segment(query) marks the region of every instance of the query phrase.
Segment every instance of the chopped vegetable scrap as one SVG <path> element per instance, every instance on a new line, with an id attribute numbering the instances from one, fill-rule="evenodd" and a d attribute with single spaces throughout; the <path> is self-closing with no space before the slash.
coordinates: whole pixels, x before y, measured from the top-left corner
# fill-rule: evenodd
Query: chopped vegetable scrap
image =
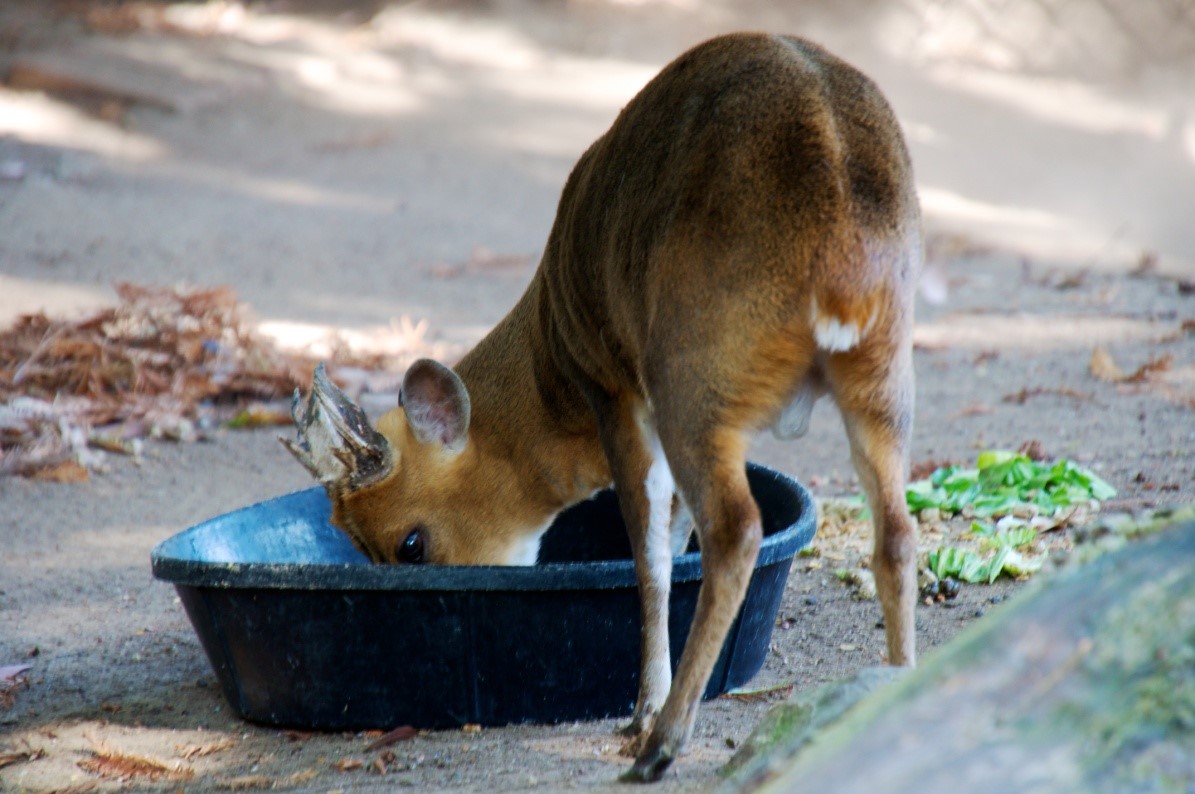
<path id="1" fill-rule="evenodd" d="M 979 551 L 952 546 L 943 546 L 928 555 L 928 567 L 940 581 L 948 577 L 971 583 L 992 583 L 1003 574 L 1015 577 L 1027 576 L 1039 570 L 1044 560 L 1036 548 L 1037 532 L 1030 527 L 1018 527 L 1012 532 L 1002 531 L 987 535 L 989 542 L 984 544 Z"/>
<path id="2" fill-rule="evenodd" d="M 972 521 L 970 533 L 974 548 L 944 544 L 928 554 L 928 570 L 939 579 L 952 578 L 971 583 L 993 582 L 1002 575 L 1025 577 L 1039 570 L 1046 556 L 1039 542 L 1039 533 L 1063 526 L 1117 494 L 1114 488 L 1094 473 L 1066 459 L 1051 463 L 1036 461 L 1021 453 L 993 450 L 980 454 L 975 469 L 950 466 L 938 468 L 926 479 L 911 483 L 906 493 L 910 512 L 922 514 L 933 511 L 945 516 L 953 514 L 979 518 L 1000 518 L 995 524 Z"/>
<path id="3" fill-rule="evenodd" d="M 918 513 L 927 508 L 936 508 L 944 514 L 967 514 L 981 518 L 1009 515 L 1031 516 L 1035 515 L 1052 516 L 1067 508 L 1105 500 L 1116 495 L 1115 489 L 1092 472 L 1066 459 L 1050 464 L 1035 461 L 1023 454 L 1005 451 L 989 450 L 980 454 L 975 468 L 949 466 L 938 469 L 927 479 L 911 483 L 907 490 L 907 502 L 911 512 Z"/>

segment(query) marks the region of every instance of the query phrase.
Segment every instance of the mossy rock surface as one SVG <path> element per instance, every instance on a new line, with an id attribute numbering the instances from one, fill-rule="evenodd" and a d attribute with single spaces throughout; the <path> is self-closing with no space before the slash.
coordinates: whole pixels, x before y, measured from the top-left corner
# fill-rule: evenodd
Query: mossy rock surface
<path id="1" fill-rule="evenodd" d="M 725 776 L 738 776 L 739 781 L 754 778 L 765 779 L 813 740 L 820 731 L 833 724 L 864 698 L 907 672 L 906 668 L 884 666 L 864 668 L 852 676 L 826 684 L 814 690 L 795 692 L 787 701 L 772 707 L 722 771 Z"/>
<path id="2" fill-rule="evenodd" d="M 797 742 L 797 754 L 785 757 L 785 736 L 778 736 L 768 761 L 748 764 L 726 787 L 734 791 L 920 792 L 1195 792 L 1195 523 L 1186 522 L 1044 579 L 927 658 L 915 672 L 865 698 L 833 725 Z"/>

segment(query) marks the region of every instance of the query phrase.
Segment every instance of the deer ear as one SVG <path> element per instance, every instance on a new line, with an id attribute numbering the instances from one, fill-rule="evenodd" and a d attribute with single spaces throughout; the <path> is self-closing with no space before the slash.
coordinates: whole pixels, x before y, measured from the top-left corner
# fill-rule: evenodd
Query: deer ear
<path id="1" fill-rule="evenodd" d="M 455 453 L 464 447 L 470 416 L 470 400 L 465 386 L 456 373 L 438 362 L 428 359 L 421 359 L 412 364 L 405 375 L 398 403 L 404 408 L 408 423 L 420 443 L 439 443 Z"/>

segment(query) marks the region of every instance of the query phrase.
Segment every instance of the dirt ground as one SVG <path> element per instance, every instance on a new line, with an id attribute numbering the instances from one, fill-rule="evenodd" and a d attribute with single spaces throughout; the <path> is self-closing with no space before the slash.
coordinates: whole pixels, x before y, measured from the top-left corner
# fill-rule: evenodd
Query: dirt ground
<path id="1" fill-rule="evenodd" d="M 299 344 L 338 329 L 402 355 L 430 347 L 450 358 L 476 339 L 512 305 L 532 271 L 570 165 L 631 95 L 667 60 L 708 35 L 737 28 L 796 32 L 820 40 L 872 74 L 888 94 L 908 134 L 923 200 L 930 259 L 918 313 L 918 412 L 914 463 L 971 461 L 979 450 L 1037 441 L 1051 456 L 1068 456 L 1094 469 L 1120 490 L 1113 510 L 1195 502 L 1195 103 L 1195 14 L 1182 3 L 1153 0 L 1118 20 L 1113 4 L 878 2 L 814 3 L 648 0 L 495 3 L 324 4 L 4 4 L 0 11 L 0 75 L 20 65 L 90 77 L 105 88 L 70 97 L 0 85 L 0 323 L 38 308 L 68 316 L 113 301 L 112 282 L 231 284 L 281 343 Z M 216 790 L 269 787 L 310 791 L 608 789 L 623 766 L 613 721 L 424 734 L 379 752 L 364 734 L 305 735 L 254 726 L 232 717 L 172 588 L 151 578 L 148 553 L 155 543 L 210 516 L 311 484 L 270 431 L 219 431 L 212 443 L 151 445 L 142 464 L 113 456 L 108 471 L 76 485 L 0 477 L 0 665 L 28 664 L 27 682 L 0 705 L 0 751 L 45 754 L 0 769 L 3 791 Z M 883 660 L 877 604 L 856 599 L 832 574 L 859 557 L 849 544 L 794 564 L 760 688 L 791 683 L 801 690 Z M 703 706 L 689 751 L 658 791 L 705 790 L 778 693 L 755 699 L 719 699 Z M 751 456 L 803 479 L 819 499 L 856 493 L 840 423 L 830 406 L 820 405 L 809 437 L 791 445 L 761 437 Z M 947 641 L 1021 585 L 966 586 L 956 602 L 918 608 L 921 652 Z M 191 777 L 106 779 L 79 766 L 106 749 L 180 764 Z M 1089 361 L 1099 346 L 1127 373 L 1164 359 L 1150 376 L 1116 383 L 1094 377 Z"/>

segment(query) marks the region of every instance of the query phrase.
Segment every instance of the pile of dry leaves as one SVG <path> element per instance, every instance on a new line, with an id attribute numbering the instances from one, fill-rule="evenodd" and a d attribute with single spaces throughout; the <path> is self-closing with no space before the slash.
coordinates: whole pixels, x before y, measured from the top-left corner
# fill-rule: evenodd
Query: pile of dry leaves
<path id="1" fill-rule="evenodd" d="M 284 352 L 252 331 L 243 307 L 230 287 L 188 290 L 119 284 L 119 304 L 80 321 L 53 320 L 42 314 L 26 315 L 0 334 L 0 475 L 20 475 L 62 480 L 82 480 L 103 463 L 105 451 L 138 455 L 144 438 L 165 438 L 183 441 L 201 439 L 209 428 L 222 424 L 238 427 L 289 423 L 286 400 L 296 387 L 309 385 L 314 360 L 309 356 Z M 338 362 L 366 368 L 381 366 L 376 357 L 355 357 L 345 352 L 334 357 Z"/>

